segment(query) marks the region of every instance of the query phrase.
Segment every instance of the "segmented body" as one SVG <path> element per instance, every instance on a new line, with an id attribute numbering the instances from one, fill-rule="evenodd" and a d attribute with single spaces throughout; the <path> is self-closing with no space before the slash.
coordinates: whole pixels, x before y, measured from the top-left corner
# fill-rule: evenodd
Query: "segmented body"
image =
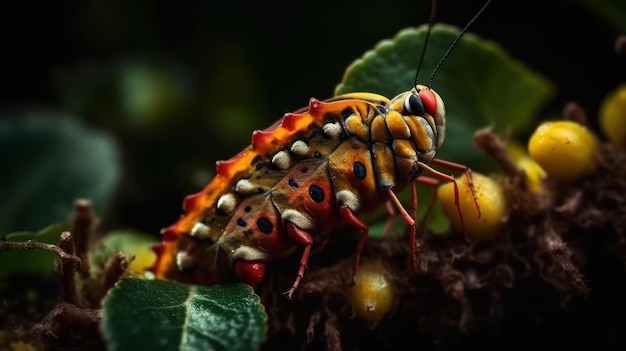
<path id="1" fill-rule="evenodd" d="M 375 210 L 391 199 L 399 205 L 395 194 L 414 182 L 428 166 L 443 142 L 445 134 L 445 107 L 439 95 L 426 86 L 418 86 L 390 100 L 383 96 L 367 93 L 346 94 L 324 101 L 311 99 L 308 108 L 286 115 L 269 129 L 253 132 L 251 145 L 230 160 L 217 162 L 217 174 L 204 190 L 185 199 L 183 207 L 186 213 L 172 226 L 163 230 L 163 242 L 155 248 L 159 258 L 152 270 L 159 277 L 197 283 L 213 283 L 221 281 L 226 271 L 234 267 L 240 279 L 254 285 L 263 278 L 265 262 L 279 259 L 301 248 L 302 257 L 297 279 L 289 293 L 294 291 L 304 272 L 312 244 L 342 221 L 363 231 L 363 239 L 356 250 L 360 252 L 367 233 L 367 225 L 358 218 L 359 214 Z M 408 223 L 413 226 L 413 240 L 415 223 L 403 208 L 399 207 Z"/>

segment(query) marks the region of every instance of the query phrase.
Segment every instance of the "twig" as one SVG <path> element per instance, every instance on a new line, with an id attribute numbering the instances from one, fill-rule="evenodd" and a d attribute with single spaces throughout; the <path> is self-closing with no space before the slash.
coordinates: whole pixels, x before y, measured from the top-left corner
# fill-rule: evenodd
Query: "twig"
<path id="1" fill-rule="evenodd" d="M 562 114 L 563 119 L 572 121 L 576 122 L 581 125 L 586 126 L 588 125 L 587 118 L 587 113 L 578 103 L 574 102 L 569 102 L 565 104 Z"/>
<path id="2" fill-rule="evenodd" d="M 102 277 L 102 286 L 104 291 L 108 291 L 127 271 L 129 263 L 133 260 L 120 252 L 118 252 L 106 262 L 104 269 L 104 273 Z"/>
<path id="3" fill-rule="evenodd" d="M 57 276 L 59 284 L 59 293 L 62 300 L 69 303 L 79 306 L 83 305 L 81 303 L 77 288 L 75 276 L 77 271 L 77 265 L 83 264 L 81 262 L 77 263 L 72 261 L 62 260 L 58 260 L 56 263 Z M 58 247 L 68 254 L 74 255 L 73 236 L 68 232 L 63 232 L 60 237 Z"/>
<path id="4" fill-rule="evenodd" d="M 69 262 L 73 262 L 76 264 L 81 265 L 82 263 L 79 257 L 67 253 L 62 249 L 56 245 L 39 242 L 38 241 L 28 240 L 29 241 L 20 242 L 0 241 L 0 252 L 5 251 L 16 249 L 27 250 L 42 250 L 52 252 L 58 256 L 61 260 Z"/>
<path id="5" fill-rule="evenodd" d="M 98 218 L 93 212 L 90 200 L 84 199 L 77 199 L 74 204 L 74 213 L 71 219 L 73 226 L 73 230 L 74 252 L 82 261 L 80 272 L 83 277 L 89 277 L 90 271 L 88 257 L 88 250 L 89 242 L 93 235 L 92 235 L 94 228 L 98 222 Z"/>
<path id="6" fill-rule="evenodd" d="M 500 138 L 488 128 L 484 128 L 475 132 L 474 137 L 474 144 L 484 151 L 496 161 L 504 173 L 511 177 L 515 177 L 524 174 L 522 170 L 519 169 L 511 159 L 507 153 L 504 144 Z"/>

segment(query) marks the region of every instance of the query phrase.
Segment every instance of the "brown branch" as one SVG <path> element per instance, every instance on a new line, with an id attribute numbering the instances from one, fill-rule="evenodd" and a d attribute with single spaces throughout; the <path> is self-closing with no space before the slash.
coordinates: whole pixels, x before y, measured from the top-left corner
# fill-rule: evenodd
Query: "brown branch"
<path id="1" fill-rule="evenodd" d="M 587 113 L 578 103 L 574 102 L 569 102 L 564 105 L 562 115 L 563 119 L 572 121 L 576 122 L 581 125 L 586 126 L 588 125 L 587 118 Z"/>
<path id="2" fill-rule="evenodd" d="M 89 241 L 93 236 L 94 227 L 98 224 L 98 217 L 93 212 L 90 200 L 84 199 L 77 199 L 74 204 L 74 213 L 70 221 L 73 225 L 74 251 L 77 256 L 81 258 L 82 264 L 80 272 L 83 277 L 89 277 L 89 271 L 90 273 L 88 258 Z"/>
<path id="3" fill-rule="evenodd" d="M 112 288 L 117 281 L 126 273 L 131 259 L 122 253 L 118 252 L 106 262 L 104 269 L 104 273 L 102 277 L 102 287 L 105 292 Z"/>
<path id="4" fill-rule="evenodd" d="M 524 174 L 523 171 L 518 168 L 509 156 L 503 142 L 496 134 L 492 132 L 490 128 L 484 128 L 475 132 L 474 137 L 474 144 L 484 151 L 496 161 L 504 173 L 511 177 L 515 177 Z"/>
<path id="5" fill-rule="evenodd" d="M 0 241 L 0 252 L 5 251 L 16 249 L 27 250 L 42 250 L 51 252 L 57 255 L 60 259 L 64 261 L 73 262 L 76 264 L 81 265 L 82 263 L 79 257 L 66 253 L 63 249 L 56 245 L 35 241 L 31 240 L 27 240 L 29 241 L 20 242 Z"/>
<path id="6" fill-rule="evenodd" d="M 77 290 L 76 277 L 76 273 L 82 262 L 58 260 L 56 263 L 57 276 L 59 284 L 59 293 L 62 300 L 69 303 L 79 306 L 82 306 L 80 297 Z M 58 246 L 65 252 L 72 255 L 74 254 L 73 237 L 69 232 L 63 232 L 60 237 Z"/>

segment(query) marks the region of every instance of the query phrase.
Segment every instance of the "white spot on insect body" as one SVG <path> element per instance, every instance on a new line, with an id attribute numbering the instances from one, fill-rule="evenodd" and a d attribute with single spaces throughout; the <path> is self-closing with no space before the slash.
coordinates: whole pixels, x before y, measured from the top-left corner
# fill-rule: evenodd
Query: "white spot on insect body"
<path id="1" fill-rule="evenodd" d="M 257 188 L 251 183 L 249 179 L 241 179 L 236 183 L 235 187 L 235 191 L 238 193 L 246 195 L 254 194 L 257 192 Z"/>
<path id="2" fill-rule="evenodd" d="M 329 136 L 334 138 L 338 138 L 340 136 L 342 129 L 338 121 L 333 123 L 327 123 L 323 125 L 323 132 Z"/>
<path id="3" fill-rule="evenodd" d="M 288 169 L 291 165 L 291 159 L 289 155 L 286 151 L 283 150 L 278 152 L 274 155 L 272 159 L 272 163 L 278 168 L 284 170 Z"/>
<path id="4" fill-rule="evenodd" d="M 210 229 L 208 226 L 201 222 L 197 222 L 192 228 L 190 233 L 191 235 L 200 239 L 206 239 L 211 237 L 210 233 Z"/>
<path id="5" fill-rule="evenodd" d="M 236 200 L 235 196 L 231 193 L 228 193 L 223 195 L 218 199 L 217 204 L 217 208 L 227 213 L 232 213 L 234 210 L 236 206 Z"/>
<path id="6" fill-rule="evenodd" d="M 307 143 L 302 140 L 298 140 L 293 143 L 291 147 L 291 151 L 295 154 L 302 157 L 308 155 L 310 150 L 310 149 Z"/>
<path id="7" fill-rule="evenodd" d="M 235 249 L 231 250 L 231 255 L 232 259 L 237 260 L 239 259 L 249 261 L 261 261 L 270 260 L 267 254 L 255 248 L 245 245 L 241 245 Z"/>
<path id="8" fill-rule="evenodd" d="M 294 209 L 288 209 L 283 212 L 281 216 L 282 220 L 286 222 L 290 222 L 294 224 L 298 227 L 305 230 L 313 228 L 313 222 L 311 218 L 301 212 Z"/>
<path id="9" fill-rule="evenodd" d="M 358 196 L 353 192 L 349 190 L 344 190 L 337 191 L 336 199 L 339 204 L 343 204 L 347 206 L 351 210 L 354 212 L 358 211 L 360 204 L 360 200 Z"/>
<path id="10" fill-rule="evenodd" d="M 176 255 L 176 262 L 177 268 L 181 271 L 185 269 L 191 268 L 193 265 L 193 260 L 191 256 L 185 251 L 179 251 Z"/>

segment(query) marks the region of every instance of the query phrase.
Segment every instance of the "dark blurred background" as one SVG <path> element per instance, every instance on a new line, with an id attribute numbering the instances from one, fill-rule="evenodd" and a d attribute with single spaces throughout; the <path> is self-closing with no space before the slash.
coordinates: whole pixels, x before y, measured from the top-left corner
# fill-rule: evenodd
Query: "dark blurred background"
<path id="1" fill-rule="evenodd" d="M 428 22 L 430 1 L 296 1 L 277 6 L 267 2 L 203 1 L 84 0 L 80 1 L 12 2 L 4 5 L 0 19 L 2 49 L 0 115 L 7 119 L 26 118 L 35 113 L 52 119 L 81 121 L 88 128 L 104 133 L 113 140 L 116 164 L 101 165 L 114 173 L 107 181 L 115 186 L 100 191 L 101 199 L 94 199 L 99 214 L 104 217 L 103 229 L 126 227 L 156 234 L 161 228 L 174 222 L 180 214 L 183 196 L 199 191 L 212 175 L 215 160 L 229 158 L 248 144 L 252 130 L 265 128 L 287 112 L 305 105 L 310 97 L 329 98 L 347 66 L 381 40 L 393 37 L 399 30 Z M 538 118 L 558 117 L 565 101 L 575 101 L 588 111 L 592 125 L 602 98 L 626 79 L 626 58 L 618 56 L 613 49 L 615 37 L 626 31 L 624 8 L 620 1 L 519 1 L 495 0 L 469 30 L 502 45 L 513 56 L 553 82 L 557 94 Z M 68 154 L 46 155 L 47 146 L 16 152 L 10 139 L 2 153 L 16 153 L 16 164 L 4 164 L 5 175 L 3 205 L 12 215 L 2 230 L 36 229 L 55 220 L 58 213 L 31 206 L 59 186 L 40 180 L 40 192 L 30 192 L 27 199 L 15 189 L 32 189 L 31 185 L 20 184 L 20 177 L 6 178 L 17 169 L 27 175 L 39 172 L 28 165 L 72 157 Z M 437 22 L 463 26 L 485 2 L 481 0 L 440 0 L 437 6 Z M 71 209 L 71 198 L 64 200 Z M 98 173 L 91 178 L 99 183 Z"/>

